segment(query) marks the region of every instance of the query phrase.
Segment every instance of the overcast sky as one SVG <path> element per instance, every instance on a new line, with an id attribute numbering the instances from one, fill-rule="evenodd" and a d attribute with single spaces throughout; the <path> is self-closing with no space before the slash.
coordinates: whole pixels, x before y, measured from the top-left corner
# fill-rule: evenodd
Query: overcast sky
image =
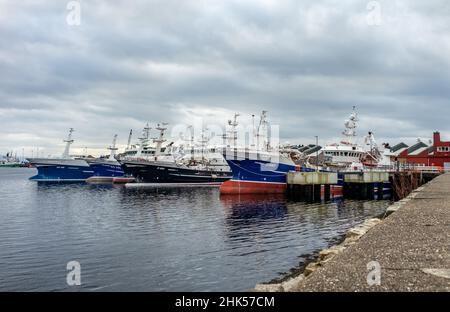
<path id="1" fill-rule="evenodd" d="M 80 25 L 76 25 L 76 10 L 65 1 L 0 0 L 0 155 L 8 150 L 27 151 L 39 147 L 44 155 L 62 152 L 62 141 L 70 127 L 75 128 L 75 152 L 87 145 L 92 153 L 97 153 L 110 144 L 113 135 L 118 133 L 120 144 L 125 145 L 129 129 L 140 132 L 145 123 L 167 122 L 171 124 L 204 122 L 224 124 L 236 112 L 241 112 L 243 122 L 264 109 L 269 111 L 270 122 L 280 126 L 282 141 L 311 143 L 318 134 L 322 145 L 336 140 L 353 105 L 357 105 L 361 120 L 359 134 L 372 130 L 380 142 L 414 141 L 417 137 L 429 138 L 436 129 L 450 140 L 450 1 L 351 1 L 215 0 L 109 1 L 81 0 Z"/>

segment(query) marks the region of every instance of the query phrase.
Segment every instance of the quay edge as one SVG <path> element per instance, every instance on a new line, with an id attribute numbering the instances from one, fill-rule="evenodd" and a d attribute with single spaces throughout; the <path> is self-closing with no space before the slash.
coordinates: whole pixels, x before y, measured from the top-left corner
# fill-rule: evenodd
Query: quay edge
<path id="1" fill-rule="evenodd" d="M 450 234 L 447 229 L 450 222 L 450 173 L 440 176 L 413 191 L 405 198 L 389 207 L 383 219 L 370 219 L 363 224 L 347 232 L 344 242 L 320 252 L 317 261 L 308 264 L 302 274 L 282 283 L 274 284 L 257 284 L 254 290 L 265 292 L 307 292 L 342 291 L 346 292 L 397 291 L 450 291 Z M 371 285 L 367 284 L 368 264 L 373 261 L 377 261 L 381 267 L 381 283 L 377 285 Z"/>

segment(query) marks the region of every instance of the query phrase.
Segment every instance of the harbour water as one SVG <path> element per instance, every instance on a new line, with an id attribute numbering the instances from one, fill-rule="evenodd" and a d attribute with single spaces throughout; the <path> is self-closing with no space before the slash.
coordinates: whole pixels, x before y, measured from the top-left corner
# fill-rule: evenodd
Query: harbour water
<path id="1" fill-rule="evenodd" d="M 390 201 L 345 201 L 317 204 L 310 204 L 289 202 L 283 197 L 220 197 L 218 188 L 151 190 L 128 190 L 121 186 L 106 186 L 79 184 L 63 185 L 40 185 L 27 179 L 37 172 L 33 169 L 12 168 L 0 170 L 0 291 L 242 291 L 250 289 L 258 283 L 282 277 L 288 270 L 301 264 L 308 255 L 326 247 L 350 228 L 369 218 L 383 213 Z M 81 286 L 71 287 L 66 284 L 67 263 L 74 260 L 81 264 Z"/>

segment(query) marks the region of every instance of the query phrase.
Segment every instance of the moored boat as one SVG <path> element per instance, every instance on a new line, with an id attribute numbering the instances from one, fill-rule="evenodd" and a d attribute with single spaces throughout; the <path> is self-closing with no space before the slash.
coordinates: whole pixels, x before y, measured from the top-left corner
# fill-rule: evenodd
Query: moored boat
<path id="1" fill-rule="evenodd" d="M 179 155 L 174 153 L 171 144 L 163 148 L 163 143 L 166 142 L 165 136 L 166 124 L 159 124 L 156 128 L 159 132 L 159 137 L 152 141 L 157 145 L 153 148 L 148 148 L 149 133 L 149 129 L 148 125 L 144 130 L 144 134 L 140 141 L 139 147 L 134 155 L 125 154 L 119 161 L 125 174 L 134 177 L 137 183 L 190 183 L 194 184 L 207 183 L 216 183 L 218 184 L 231 178 L 231 172 L 226 168 L 218 166 L 216 162 L 209 164 L 208 155 L 202 144 L 201 157 L 200 159 L 193 156 Z M 152 153 L 143 154 L 144 148 Z"/>
<path id="2" fill-rule="evenodd" d="M 267 112 L 263 111 L 261 115 L 259 124 L 255 135 L 255 145 L 248 147 L 229 147 L 224 150 L 224 157 L 232 171 L 232 178 L 221 185 L 220 190 L 220 194 L 265 194 L 284 193 L 287 187 L 286 174 L 290 171 L 312 171 L 313 169 L 302 166 L 295 163 L 289 153 L 285 153 L 278 148 L 272 147 L 267 136 L 269 124 L 267 120 Z"/>
<path id="3" fill-rule="evenodd" d="M 70 148 L 71 144 L 75 141 L 72 138 L 73 129 L 71 127 L 68 137 L 65 141 L 66 145 L 64 152 L 61 158 L 32 158 L 28 159 L 29 163 L 38 170 L 38 174 L 30 178 L 30 180 L 40 182 L 83 182 L 94 174 L 94 172 L 87 162 L 82 159 L 74 159 L 69 156 Z"/>
<path id="4" fill-rule="evenodd" d="M 97 177 L 110 178 L 117 177 L 124 177 L 124 172 L 122 169 L 121 165 L 115 158 L 115 154 L 118 149 L 116 146 L 117 139 L 117 135 L 115 135 L 113 141 L 112 146 L 109 147 L 110 153 L 109 157 L 105 158 L 87 158 L 86 161 L 94 172 L 93 176 Z"/>

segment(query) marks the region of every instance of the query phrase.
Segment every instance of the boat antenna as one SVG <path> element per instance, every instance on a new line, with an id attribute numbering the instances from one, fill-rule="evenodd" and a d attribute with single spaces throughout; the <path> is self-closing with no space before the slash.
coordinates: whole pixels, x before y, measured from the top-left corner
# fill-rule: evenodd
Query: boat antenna
<path id="1" fill-rule="evenodd" d="M 260 117 L 260 121 L 257 130 L 257 145 L 259 150 L 261 148 L 260 137 L 264 137 L 263 144 L 262 146 L 266 149 L 268 150 L 268 148 L 269 142 L 266 141 L 267 137 L 266 138 L 267 132 L 267 125 L 268 123 L 266 119 L 267 117 L 267 111 L 263 110 Z M 262 129 L 263 134 L 260 134 L 261 132 Z"/>
<path id="2" fill-rule="evenodd" d="M 68 137 L 67 138 L 67 139 L 63 141 L 66 143 L 65 149 L 63 153 L 62 158 L 65 159 L 69 158 L 70 148 L 71 144 L 75 141 L 72 138 L 72 134 L 74 131 L 74 129 L 72 128 L 70 128 Z"/>
<path id="3" fill-rule="evenodd" d="M 342 141 L 343 144 L 352 145 L 353 143 L 353 138 L 356 137 L 356 133 L 357 123 L 359 121 L 357 112 L 356 111 L 356 106 L 353 106 L 353 110 L 349 117 L 346 121 L 344 125 L 345 125 L 345 129 L 342 134 L 344 135 L 344 137 Z"/>
<path id="4" fill-rule="evenodd" d="M 194 155 L 195 151 L 194 142 L 194 132 L 193 125 L 188 125 L 187 129 L 190 131 L 190 138 L 189 143 L 191 151 L 190 150 L 191 156 L 191 161 L 193 162 L 195 158 Z"/>
<path id="5" fill-rule="evenodd" d="M 167 128 L 168 123 L 160 123 L 162 124 L 157 124 L 156 130 L 158 130 L 160 131 L 159 138 L 155 139 L 152 141 L 158 145 L 156 145 L 155 156 L 157 156 L 161 154 L 161 150 L 162 144 L 163 143 L 167 140 L 165 139 L 164 138 L 164 133 Z"/>
<path id="6" fill-rule="evenodd" d="M 139 149 L 137 153 L 138 156 L 142 156 L 142 155 L 144 148 L 145 147 L 149 144 L 148 143 L 151 127 L 150 128 L 148 123 L 147 123 L 143 130 L 142 134 L 143 136 L 139 138 Z"/>
<path id="7" fill-rule="evenodd" d="M 110 153 L 109 160 L 114 160 L 115 158 L 116 151 L 119 149 L 116 147 L 117 139 L 118 135 L 116 134 L 115 134 L 113 139 L 112 146 L 109 147 Z"/>
<path id="8" fill-rule="evenodd" d="M 255 130 L 255 114 L 252 114 L 252 129 L 253 133 L 252 138 L 252 145 L 254 148 L 255 144 L 255 135 L 256 137 Z"/>
<path id="9" fill-rule="evenodd" d="M 239 124 L 237 120 L 237 119 L 240 115 L 239 113 L 235 113 L 234 116 L 233 120 L 228 120 L 228 125 L 231 126 L 231 129 L 228 136 L 226 136 L 224 137 L 228 139 L 228 143 L 230 147 L 231 146 L 235 148 L 237 144 L 237 131 L 236 129 Z"/>
<path id="10" fill-rule="evenodd" d="M 126 148 L 128 151 L 131 145 L 131 143 L 133 131 L 131 128 L 130 130 L 127 144 L 127 148 Z"/>
<path id="11" fill-rule="evenodd" d="M 202 130 L 201 139 L 200 144 L 201 142 L 201 153 L 202 163 L 205 163 L 205 156 L 204 158 L 205 151 L 205 147 L 209 140 L 205 135 L 205 131 L 210 130 L 207 128 L 203 128 Z"/>

